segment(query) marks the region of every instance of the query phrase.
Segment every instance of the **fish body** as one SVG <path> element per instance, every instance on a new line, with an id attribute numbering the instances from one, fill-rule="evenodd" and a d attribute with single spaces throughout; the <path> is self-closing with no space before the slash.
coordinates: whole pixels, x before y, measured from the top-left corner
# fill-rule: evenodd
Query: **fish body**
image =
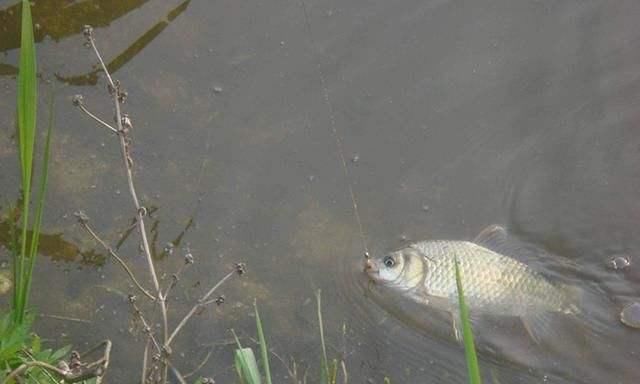
<path id="1" fill-rule="evenodd" d="M 522 316 L 535 312 L 545 311 L 571 313 L 575 310 L 570 292 L 563 287 L 556 286 L 522 262 L 474 243 L 465 241 L 424 241 L 411 246 L 423 254 L 424 272 L 423 293 L 428 296 L 448 299 L 450 306 L 458 306 L 455 273 L 455 261 L 457 257 L 462 277 L 466 300 L 471 310 L 514 316 Z"/>
<path id="2" fill-rule="evenodd" d="M 461 281 L 478 351 L 495 356 L 502 360 L 514 362 L 534 370 L 570 378 L 567 382 L 583 383 L 623 381 L 610 379 L 611 366 L 618 365 L 624 361 L 608 359 L 611 350 L 606 346 L 611 345 L 608 300 L 578 281 L 573 285 L 566 285 L 537 269 L 540 260 L 557 276 L 574 276 L 581 268 L 570 260 L 558 258 L 510 236 L 504 228 L 494 225 L 485 229 L 473 241 L 458 241 L 438 240 L 417 242 L 398 250 L 365 259 L 364 269 L 370 281 L 374 283 L 371 297 L 391 314 L 407 324 L 438 336 L 454 337 L 457 342 L 462 343 L 462 327 L 456 280 L 456 260 L 460 271 Z M 586 364 L 581 350 L 588 350 L 595 360 Z M 446 332 L 446 324 L 451 326 L 450 332 Z"/>
<path id="3" fill-rule="evenodd" d="M 472 315 L 482 313 L 497 315 L 526 317 L 548 312 L 575 314 L 579 312 L 575 304 L 575 298 L 570 288 L 553 283 L 521 261 L 473 242 L 465 241 L 419 241 L 407 247 L 367 261 L 365 267 L 370 280 L 400 292 L 418 302 L 454 313 L 458 307 L 455 271 L 455 262 L 457 258 L 462 278 L 466 302 Z M 495 226 L 485 236 L 502 236 L 506 233 L 503 228 Z"/>

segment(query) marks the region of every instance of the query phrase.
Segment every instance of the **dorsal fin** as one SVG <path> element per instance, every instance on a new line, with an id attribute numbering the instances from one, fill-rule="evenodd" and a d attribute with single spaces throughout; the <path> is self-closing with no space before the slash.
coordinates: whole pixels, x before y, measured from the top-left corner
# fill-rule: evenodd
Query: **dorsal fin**
<path id="1" fill-rule="evenodd" d="M 543 250 L 531 244 L 524 242 L 516 237 L 509 234 L 507 230 L 502 226 L 495 224 L 486 227 L 476 236 L 473 242 L 477 244 L 485 247 L 495 252 L 514 258 L 523 262 L 529 262 L 540 261 L 545 253 Z"/>
<path id="2" fill-rule="evenodd" d="M 500 246 L 506 243 L 508 235 L 505 228 L 497 224 L 493 224 L 486 227 L 474 238 L 473 242 L 477 244 L 486 246 L 487 248 L 491 248 L 492 245 Z"/>
<path id="3" fill-rule="evenodd" d="M 574 261 L 566 258 L 551 254 L 541 247 L 537 245 L 523 240 L 518 237 L 511 234 L 503 227 L 499 225 L 494 224 L 486 227 L 477 235 L 473 242 L 500 254 L 511 257 L 526 264 L 539 272 L 544 271 L 545 276 L 554 280 L 558 279 L 562 280 L 562 276 L 575 275 L 580 269 L 580 265 Z"/>

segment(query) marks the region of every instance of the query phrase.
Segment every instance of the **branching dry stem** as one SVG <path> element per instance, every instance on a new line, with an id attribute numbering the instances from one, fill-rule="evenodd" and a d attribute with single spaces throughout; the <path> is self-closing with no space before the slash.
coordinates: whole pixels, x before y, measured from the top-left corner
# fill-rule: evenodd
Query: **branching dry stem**
<path id="1" fill-rule="evenodd" d="M 148 336 L 145 345 L 145 347 L 143 355 L 143 360 L 141 376 L 141 384 L 145 384 L 146 382 L 147 373 L 148 369 L 148 361 L 149 349 L 151 342 L 151 340 Z"/>
<path id="2" fill-rule="evenodd" d="M 123 259 L 103 240 L 99 236 L 91 227 L 88 223 L 87 217 L 82 212 L 78 212 L 76 215 L 81 226 L 118 262 L 128 275 L 136 287 L 147 297 L 154 301 L 156 300 L 155 296 L 149 292 L 139 283 L 134 274 Z"/>
<path id="3" fill-rule="evenodd" d="M 145 289 L 125 262 L 91 227 L 85 214 L 81 212 L 77 214 L 80 224 L 120 265 L 140 292 L 159 306 L 162 319 L 162 339 L 156 338 L 149 323 L 135 303 L 135 296 L 129 296 L 136 315 L 143 324 L 147 338 L 143 358 L 142 383 L 146 384 L 150 381 L 166 384 L 168 369 L 172 370 L 180 382 L 184 382 L 184 378 L 170 361 L 171 351 L 171 344 L 186 324 L 197 311 L 205 306 L 214 302 L 220 304 L 224 301 L 223 297 L 210 299 L 214 292 L 235 273 L 242 275 L 245 271 L 244 264 L 236 264 L 234 271 L 227 274 L 198 300 L 191 310 L 185 315 L 171 333 L 168 322 L 167 297 L 178 282 L 184 269 L 193 262 L 193 258 L 189 253 L 185 258 L 185 262 L 173 276 L 163 293 L 153 259 L 144 217 L 148 215 L 147 208 L 141 204 L 135 187 L 133 171 L 134 163 L 131 153 L 131 131 L 133 127 L 129 116 L 121 111 L 121 107 L 127 96 L 118 81 L 113 79 L 96 45 L 91 26 L 85 26 L 84 33 L 87 43 L 97 58 L 107 81 L 109 95 L 112 97 L 115 111 L 115 127 L 86 109 L 82 95 L 78 95 L 73 98 L 73 104 L 92 119 L 118 136 L 122 161 L 124 165 L 129 192 L 136 212 L 135 226 L 138 230 L 142 249 L 153 286 L 153 289 Z"/>
<path id="4" fill-rule="evenodd" d="M 193 264 L 193 257 L 190 252 L 185 256 L 185 260 L 176 273 L 171 276 L 171 280 L 164 293 L 163 297 L 165 302 L 168 296 L 171 291 L 177 284 L 183 272 L 189 265 Z"/>
<path id="5" fill-rule="evenodd" d="M 135 187 L 133 177 L 133 161 L 130 155 L 130 148 L 131 142 L 129 138 L 130 130 L 132 126 L 129 117 L 123 117 L 120 104 L 126 97 L 122 91 L 119 83 L 114 82 L 110 73 L 102 58 L 100 53 L 96 46 L 93 34 L 93 29 L 89 26 L 85 26 L 84 33 L 86 38 L 98 60 L 107 79 L 108 83 L 109 91 L 112 96 L 115 109 L 115 117 L 122 158 L 126 171 L 128 187 L 137 213 L 137 224 L 149 270 L 160 308 L 163 321 L 163 340 L 165 344 L 168 336 L 168 317 L 166 304 L 164 300 L 151 253 L 144 220 L 147 210 L 141 206 Z M 166 377 L 167 367 L 165 363 L 162 376 L 162 381 L 166 383 Z"/>
<path id="6" fill-rule="evenodd" d="M 213 350 L 214 349 L 210 348 L 207 353 L 203 360 L 199 363 L 197 367 L 195 367 L 192 371 L 185 374 L 183 376 L 185 379 L 190 377 L 197 373 L 208 361 L 212 354 Z"/>
<path id="7" fill-rule="evenodd" d="M 144 332 L 157 350 L 160 351 L 163 349 L 161 344 L 157 341 L 154 335 L 151 327 L 147 321 L 139 308 L 136 303 L 136 296 L 129 296 L 129 301 L 133 307 L 135 316 L 139 319 L 143 326 Z"/>
<path id="8" fill-rule="evenodd" d="M 187 383 L 183 376 L 175 367 L 171 362 L 168 362 L 169 366 L 177 379 L 180 383 L 181 384 L 187 384 Z"/>
<path id="9" fill-rule="evenodd" d="M 114 133 L 118 134 L 118 130 L 97 116 L 88 110 L 84 104 L 83 100 L 80 96 L 75 96 L 73 100 L 74 105 L 75 105 L 91 118 L 99 124 L 105 127 L 110 130 Z"/>
<path id="10" fill-rule="evenodd" d="M 14 370 L 5 378 L 5 382 L 23 382 L 19 379 L 21 374 L 25 373 L 30 367 L 40 367 L 56 375 L 66 383 L 74 383 L 83 381 L 94 378 L 96 379 L 96 384 L 100 384 L 105 373 L 109 365 L 112 344 L 110 340 L 105 340 L 82 355 L 88 355 L 100 348 L 105 347 L 102 356 L 98 359 L 89 363 L 83 363 L 80 359 L 80 354 L 75 351 L 71 352 L 69 363 L 62 361 L 61 366 L 57 367 L 41 361 L 32 361 L 24 363 Z"/>
<path id="11" fill-rule="evenodd" d="M 223 284 L 237 272 L 233 271 L 227 274 L 202 297 L 198 301 L 192 308 L 184 317 L 176 327 L 173 332 L 168 339 L 166 344 L 170 345 L 173 340 L 188 321 L 199 309 L 210 303 L 215 302 L 215 300 L 207 301 L 214 292 Z"/>

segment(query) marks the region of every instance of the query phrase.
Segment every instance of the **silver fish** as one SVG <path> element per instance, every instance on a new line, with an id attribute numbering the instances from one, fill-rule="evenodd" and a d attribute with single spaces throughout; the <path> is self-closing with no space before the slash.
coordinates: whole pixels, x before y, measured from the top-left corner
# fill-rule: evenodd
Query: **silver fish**
<path id="1" fill-rule="evenodd" d="M 375 258 L 368 258 L 365 262 L 365 271 L 372 281 L 394 290 L 424 305 L 451 312 L 455 335 L 459 339 L 460 331 L 456 322 L 458 303 L 455 270 L 455 260 L 457 259 L 463 282 L 466 302 L 472 316 L 487 313 L 492 315 L 521 317 L 525 327 L 535 341 L 538 337 L 536 328 L 546 324 L 536 324 L 535 321 L 542 319 L 544 314 L 552 312 L 577 315 L 581 312 L 576 305 L 576 293 L 572 288 L 554 284 L 525 264 L 513 258 L 473 242 L 463 241 L 423 241 L 411 245 L 403 249 Z M 491 226 L 484 230 L 476 241 L 507 237 L 505 229 L 499 226 Z"/>

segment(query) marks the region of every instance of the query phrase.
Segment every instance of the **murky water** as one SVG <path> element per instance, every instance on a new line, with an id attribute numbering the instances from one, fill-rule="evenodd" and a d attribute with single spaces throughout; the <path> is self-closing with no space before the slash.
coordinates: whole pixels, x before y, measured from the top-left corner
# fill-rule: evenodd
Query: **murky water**
<path id="1" fill-rule="evenodd" d="M 362 246 L 331 128 L 331 115 L 343 145 L 364 228 L 372 252 L 382 252 L 415 239 L 472 239 L 486 224 L 501 223 L 519 237 L 557 256 L 538 266 L 560 280 L 588 287 L 593 293 L 587 305 L 602 335 L 559 324 L 560 344 L 524 345 L 515 327 L 481 331 L 499 338 L 481 357 L 483 373 L 495 383 L 582 382 L 636 383 L 640 378 L 635 363 L 640 356 L 638 332 L 619 323 L 619 310 L 636 299 L 639 286 L 640 171 L 640 108 L 640 6 L 637 2 L 573 1 L 307 1 L 40 1 L 34 4 L 42 95 L 55 91 L 57 120 L 43 250 L 36 274 L 33 302 L 44 315 L 74 317 L 81 322 L 40 317 L 37 329 L 54 343 L 72 342 L 81 347 L 109 337 L 117 350 L 109 372 L 109 382 L 128 382 L 137 377 L 143 343 L 130 335 L 131 317 L 125 296 L 132 290 L 125 276 L 74 222 L 73 211 L 84 209 L 103 236 L 114 245 L 129 225 L 132 214 L 116 140 L 71 107 L 71 96 L 80 92 L 91 109 L 107 118 L 112 111 L 92 54 L 82 46 L 81 25 L 92 24 L 106 61 L 130 93 L 126 108 L 134 121 L 136 176 L 146 205 L 154 209 L 152 220 L 158 265 L 170 275 L 190 251 L 198 261 L 176 291 L 173 322 L 207 286 L 216 281 L 238 261 L 248 262 L 248 275 L 225 286 L 226 304 L 202 313 L 179 339 L 177 364 L 187 373 L 212 349 L 214 353 L 201 372 L 230 383 L 233 377 L 229 327 L 247 336 L 254 334 L 251 302 L 257 298 L 274 352 L 316 368 L 320 351 L 313 294 L 321 288 L 330 353 L 344 356 L 353 382 L 381 381 L 385 374 L 398 383 L 426 382 L 465 383 L 463 351 L 446 336 L 446 321 L 366 289 L 360 269 Z M 17 56 L 16 1 L 0 1 L 0 204 L 4 208 L 16 201 L 18 176 L 13 134 Z M 138 273 L 144 273 L 144 261 L 130 239 L 120 249 Z M 557 260 L 572 260 L 581 267 L 575 274 L 558 274 Z M 278 382 L 285 382 L 285 367 L 275 360 L 272 364 Z M 630 261 L 626 268 L 611 268 L 613 259 Z M 171 255 L 161 252 L 168 241 L 177 243 Z M 6 242 L 6 224 L 0 224 L 0 241 Z"/>

